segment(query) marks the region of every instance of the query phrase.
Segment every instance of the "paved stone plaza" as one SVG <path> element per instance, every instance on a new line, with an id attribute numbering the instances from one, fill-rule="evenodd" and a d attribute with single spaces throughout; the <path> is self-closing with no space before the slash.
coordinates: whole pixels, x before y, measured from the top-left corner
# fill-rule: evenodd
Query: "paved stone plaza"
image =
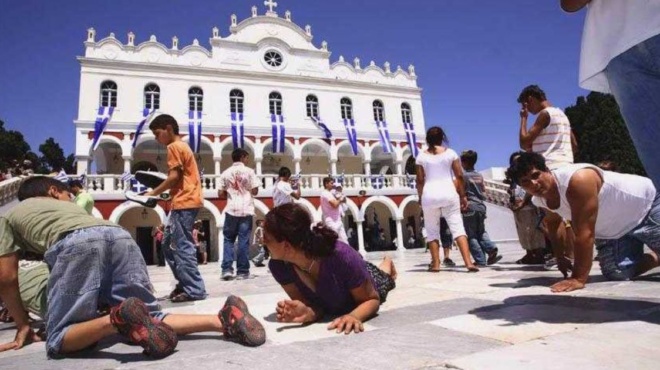
<path id="1" fill-rule="evenodd" d="M 254 276 L 251 280 L 224 282 L 219 279 L 219 268 L 215 263 L 201 267 L 210 296 L 206 301 L 174 305 L 164 301 L 166 311 L 185 313 L 215 313 L 230 293 L 241 295 L 248 303 L 252 312 L 265 324 L 268 342 L 260 348 L 249 348 L 224 340 L 220 334 L 208 333 L 181 337 L 176 353 L 164 360 L 152 361 L 141 354 L 141 348 L 122 344 L 118 336 L 100 343 L 95 351 L 82 354 L 75 359 L 47 360 L 43 343 L 38 343 L 22 350 L 0 353 L 0 368 L 27 369 L 107 369 L 111 368 L 204 369 L 415 369 L 425 368 L 490 369 L 657 369 L 660 353 L 657 349 L 660 337 L 660 276 L 656 270 L 641 280 L 633 282 L 605 282 L 594 267 L 592 282 L 585 290 L 563 295 L 551 294 L 547 286 L 558 278 L 559 272 L 545 272 L 541 266 L 525 267 L 512 263 L 523 254 L 517 243 L 499 244 L 505 256 L 500 264 L 476 274 L 465 273 L 461 268 L 451 269 L 436 274 L 424 272 L 429 256 L 420 250 L 406 251 L 402 256 L 394 253 L 399 269 L 398 287 L 390 295 L 378 316 L 367 323 L 363 334 L 345 336 L 326 331 L 324 323 L 304 326 L 275 323 L 273 312 L 276 302 L 285 296 L 265 268 L 253 268 Z M 173 285 L 169 268 L 149 267 L 159 297 L 166 295 Z M 0 328 L 0 339 L 4 342 L 13 339 L 13 327 L 4 323 Z M 369 260 L 378 260 L 383 254 L 369 254 Z M 458 260 L 458 252 L 454 251 L 454 259 Z"/>

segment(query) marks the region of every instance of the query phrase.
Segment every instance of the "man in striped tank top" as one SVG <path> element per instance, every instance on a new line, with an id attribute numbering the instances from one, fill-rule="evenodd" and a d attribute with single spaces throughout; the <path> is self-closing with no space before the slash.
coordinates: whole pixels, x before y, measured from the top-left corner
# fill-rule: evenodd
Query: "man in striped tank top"
<path id="1" fill-rule="evenodd" d="M 531 85 L 524 88 L 518 98 L 518 102 L 522 105 L 520 113 L 521 118 L 519 139 L 521 148 L 526 151 L 540 154 L 546 159 L 547 165 L 550 169 L 555 169 L 567 164 L 573 164 L 575 141 L 568 118 L 561 109 L 552 106 L 542 89 L 536 85 Z M 536 120 L 529 130 L 527 126 L 529 112 L 537 116 Z"/>
<path id="2" fill-rule="evenodd" d="M 537 153 L 543 156 L 549 169 L 554 170 L 574 163 L 574 155 L 577 147 L 568 118 L 561 109 L 552 106 L 548 100 L 544 91 L 538 85 L 529 85 L 522 90 L 517 101 L 521 104 L 520 117 L 520 129 L 519 138 L 520 146 L 524 151 Z M 553 214 L 548 214 L 543 221 L 547 230 L 558 230 L 554 233 L 549 233 L 548 236 L 552 244 L 555 258 L 547 261 L 546 268 L 550 268 L 558 263 L 561 272 L 566 275 L 573 257 L 572 232 L 569 228 L 570 224 Z M 529 112 L 537 116 L 533 125 L 528 130 L 527 126 Z"/>

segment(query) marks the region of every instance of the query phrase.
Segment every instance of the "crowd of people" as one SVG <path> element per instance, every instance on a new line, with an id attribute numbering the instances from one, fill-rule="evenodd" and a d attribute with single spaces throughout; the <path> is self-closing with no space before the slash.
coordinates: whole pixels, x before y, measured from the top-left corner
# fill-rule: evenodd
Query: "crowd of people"
<path id="1" fill-rule="evenodd" d="M 520 92 L 520 150 L 511 155 L 507 172 L 511 206 L 524 256 L 516 262 L 523 264 L 554 264 L 565 277 L 550 287 L 553 292 L 567 292 L 586 287 L 596 251 L 602 274 L 609 280 L 628 280 L 660 265 L 660 197 L 655 186 L 660 178 L 660 168 L 653 152 L 659 130 L 650 122 L 658 108 L 653 95 L 658 85 L 657 57 L 660 28 L 660 4 L 656 2 L 561 0 L 563 9 L 575 12 L 590 2 L 583 39 L 581 84 L 587 88 L 614 93 L 650 178 L 618 173 L 611 162 L 595 165 L 573 163 L 577 147 L 567 116 L 551 104 L 541 87 L 529 85 Z M 90 200 L 79 183 L 66 184 L 48 177 L 30 177 L 23 182 L 18 192 L 19 203 L 0 218 L 0 296 L 7 310 L 0 318 L 16 322 L 16 340 L 0 345 L 0 351 L 19 348 L 33 341 L 45 340 L 48 357 L 65 356 L 94 346 L 101 339 L 116 334 L 144 348 L 144 354 L 160 359 L 174 352 L 180 335 L 214 331 L 247 346 L 258 346 L 266 342 L 265 330 L 241 298 L 231 294 L 216 315 L 169 314 L 160 310 L 140 249 L 127 231 L 116 224 L 91 216 Z M 282 168 L 273 195 L 274 208 L 257 223 L 253 243 L 259 246 L 259 254 L 252 262 L 259 267 L 269 254 L 268 268 L 289 298 L 273 304 L 278 322 L 309 324 L 331 315 L 328 329 L 348 334 L 364 331 L 363 323 L 374 315 L 396 285 L 397 271 L 392 260 L 386 256 L 378 267 L 366 261 L 349 243 L 342 219 L 347 197 L 330 176 L 324 179 L 321 197 L 322 222 L 316 224 L 306 208 L 295 202 L 301 195 L 288 168 Z M 428 272 L 439 272 L 442 266 L 455 266 L 449 255 L 452 243 L 456 244 L 468 273 L 500 261 L 497 247 L 490 239 L 485 228 L 484 179 L 474 170 L 478 153 L 467 150 L 459 155 L 446 145 L 447 138 L 442 128 L 435 126 L 426 131 L 427 146 L 416 159 L 417 190 L 423 213 L 422 237 L 431 255 Z M 202 205 L 200 176 L 193 153 L 180 137 L 178 124 L 173 117 L 162 113 L 148 125 L 159 143 L 167 146 L 167 179 L 147 194 L 155 196 L 169 190 L 172 208 L 167 224 L 154 229 L 154 238 L 177 283 L 169 298 L 174 303 L 206 299 L 206 284 L 199 271 L 197 253 L 202 251 L 202 263 L 206 263 L 206 236 L 196 217 Z M 217 196 L 226 200 L 221 280 L 250 278 L 249 246 L 255 214 L 254 201 L 261 184 L 253 170 L 247 166 L 249 154 L 243 148 L 232 151 L 233 165 L 222 173 Z M 44 318 L 46 332 L 33 332 L 28 313 Z M 537 116 L 529 126 L 528 114 Z"/>

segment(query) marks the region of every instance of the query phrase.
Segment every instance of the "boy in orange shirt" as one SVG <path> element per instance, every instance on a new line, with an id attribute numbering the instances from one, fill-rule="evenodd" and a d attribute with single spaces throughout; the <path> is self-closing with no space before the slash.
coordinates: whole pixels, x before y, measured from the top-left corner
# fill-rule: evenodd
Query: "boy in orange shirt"
<path id="1" fill-rule="evenodd" d="M 192 151 L 187 144 L 182 141 L 179 135 L 179 127 L 177 122 L 171 115 L 163 114 L 154 118 L 149 126 L 158 142 L 167 146 L 167 158 L 168 170 L 167 179 L 147 195 L 156 196 L 169 189 L 172 203 L 169 221 L 173 242 L 171 247 L 164 247 L 164 254 L 178 283 L 175 289 L 170 295 L 172 302 L 184 302 L 194 300 L 201 300 L 206 298 L 205 284 L 199 271 L 196 256 L 196 250 L 192 235 L 193 225 L 199 209 L 203 206 L 201 184 L 198 167 Z"/>

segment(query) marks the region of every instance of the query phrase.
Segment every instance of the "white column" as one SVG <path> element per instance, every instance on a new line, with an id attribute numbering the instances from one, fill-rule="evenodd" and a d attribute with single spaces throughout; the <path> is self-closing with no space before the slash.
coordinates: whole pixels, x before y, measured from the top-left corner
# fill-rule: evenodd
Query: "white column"
<path id="1" fill-rule="evenodd" d="M 261 158 L 257 158 L 255 164 L 256 164 L 256 168 L 255 171 L 258 176 L 262 175 L 262 160 Z"/>
<path id="2" fill-rule="evenodd" d="M 297 174 L 301 172 L 300 158 L 294 158 L 294 167 L 295 171 L 294 174 Z"/>
<path id="3" fill-rule="evenodd" d="M 399 254 L 403 254 L 404 250 L 404 238 L 402 228 L 402 220 L 397 218 L 396 223 L 397 243 L 397 251 Z"/>
<path id="4" fill-rule="evenodd" d="M 371 174 L 371 172 L 370 161 L 365 161 L 363 162 L 364 166 L 365 175 L 370 176 Z"/>
<path id="5" fill-rule="evenodd" d="M 403 170 L 402 161 L 397 161 L 396 164 L 396 174 L 399 175 L 403 175 Z"/>
<path id="6" fill-rule="evenodd" d="M 362 221 L 358 221 L 357 223 L 356 221 L 357 227 L 357 232 L 359 248 L 359 251 L 362 256 L 366 255 L 366 251 L 364 239 L 363 228 L 363 223 Z"/>
<path id="7" fill-rule="evenodd" d="M 214 159 L 214 167 L 215 165 L 214 172 L 216 174 L 221 174 L 221 159 Z"/>
<path id="8" fill-rule="evenodd" d="M 124 161 L 124 172 L 131 172 L 131 157 L 122 157 Z"/>
<path id="9" fill-rule="evenodd" d="M 89 165 L 89 161 L 90 157 L 88 156 L 77 156 L 76 161 L 76 173 L 79 174 L 88 173 L 90 172 Z"/>
<path id="10" fill-rule="evenodd" d="M 337 160 L 333 159 L 331 161 L 331 174 L 334 175 L 332 176 L 337 175 Z"/>

